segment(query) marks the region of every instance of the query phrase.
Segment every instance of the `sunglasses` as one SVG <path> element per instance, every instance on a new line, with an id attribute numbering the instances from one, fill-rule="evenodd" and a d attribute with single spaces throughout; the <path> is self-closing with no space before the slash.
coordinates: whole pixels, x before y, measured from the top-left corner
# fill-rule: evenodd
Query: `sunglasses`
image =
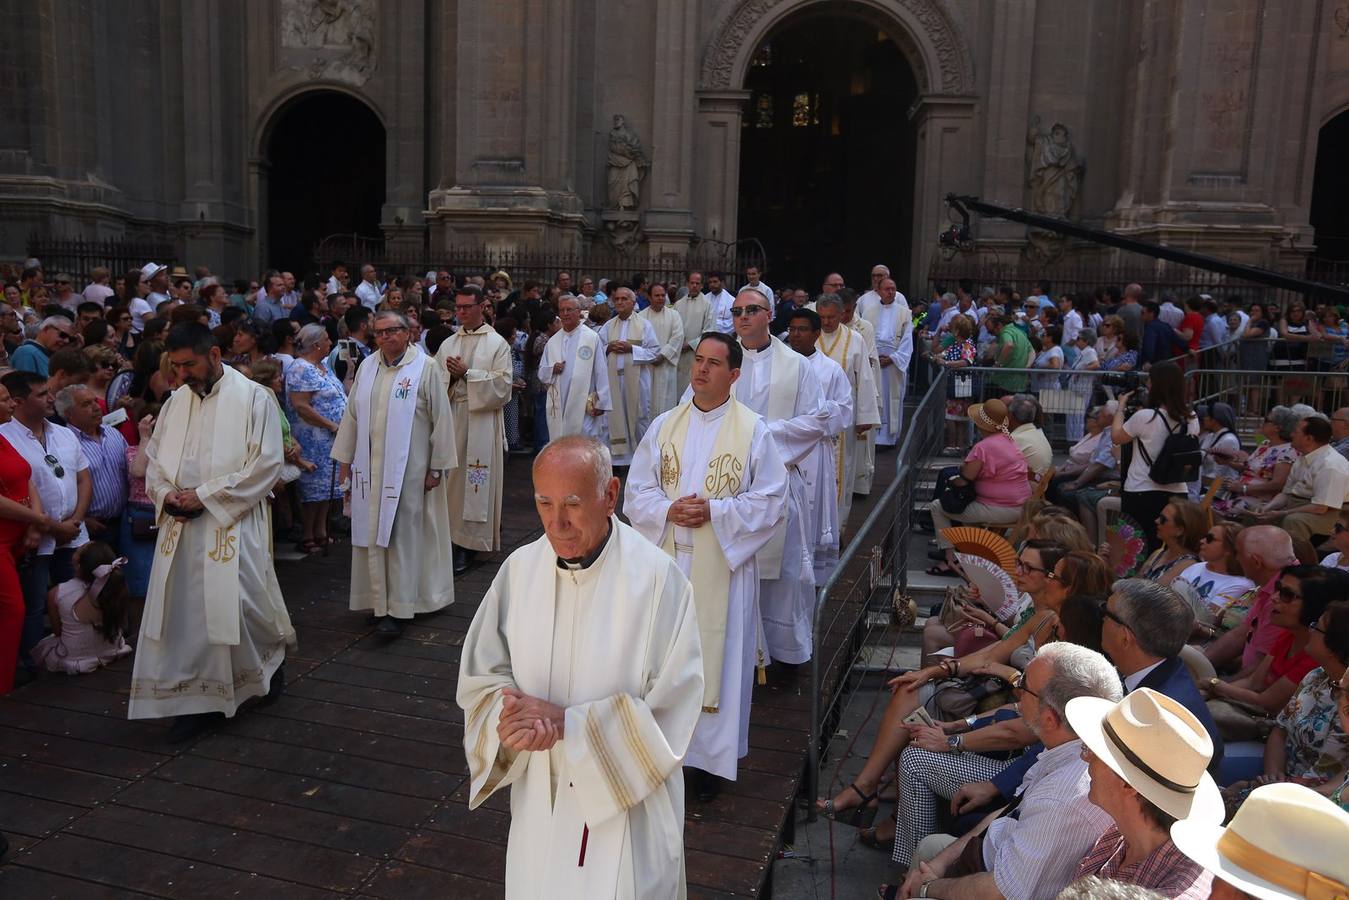
<path id="1" fill-rule="evenodd" d="M 1223 539 L 1219 536 L 1216 536 L 1212 534 L 1206 534 L 1200 538 L 1200 543 L 1219 542 Z"/>
<path id="2" fill-rule="evenodd" d="M 1346 527 L 1344 523 L 1340 522 L 1336 522 L 1333 527 L 1334 533 L 1338 534 L 1343 532 Z"/>
<path id="3" fill-rule="evenodd" d="M 767 308 L 759 305 L 750 305 L 742 307 L 732 307 L 730 311 L 731 317 L 751 316 L 760 311 L 767 312 Z"/>
<path id="4" fill-rule="evenodd" d="M 1282 584 L 1276 588 L 1276 593 L 1278 597 L 1282 602 L 1289 603 L 1302 598 L 1301 594 Z"/>
<path id="5" fill-rule="evenodd" d="M 65 474 L 65 470 L 56 457 L 51 454 L 44 455 L 44 462 L 52 468 L 54 475 L 58 478 L 63 478 Z"/>
<path id="6" fill-rule="evenodd" d="M 118 368 L 118 363 L 110 361 L 99 362 L 97 366 L 101 369 L 114 370 Z"/>
<path id="7" fill-rule="evenodd" d="M 1132 630 L 1130 625 L 1126 622 L 1116 613 L 1109 609 L 1108 604 L 1101 604 L 1100 609 L 1101 613 L 1107 618 L 1113 621 L 1121 627 Z"/>

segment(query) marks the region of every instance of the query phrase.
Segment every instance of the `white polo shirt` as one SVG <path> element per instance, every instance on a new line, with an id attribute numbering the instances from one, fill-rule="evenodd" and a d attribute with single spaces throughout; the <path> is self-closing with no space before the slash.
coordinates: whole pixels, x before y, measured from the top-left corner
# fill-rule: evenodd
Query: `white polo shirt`
<path id="1" fill-rule="evenodd" d="M 69 429 L 44 421 L 46 448 L 28 427 L 16 418 L 0 426 L 0 433 L 28 462 L 32 470 L 32 477 L 46 515 L 57 520 L 64 520 L 74 512 L 77 504 L 77 473 L 88 469 L 88 464 L 77 438 Z M 55 549 L 75 548 L 89 542 L 87 531 L 82 523 L 79 533 L 68 543 L 58 546 L 50 534 L 44 535 L 38 548 L 38 555 L 51 555 Z M 62 469 L 60 477 L 55 473 L 58 465 Z M 50 454 L 56 463 L 47 461 Z"/>

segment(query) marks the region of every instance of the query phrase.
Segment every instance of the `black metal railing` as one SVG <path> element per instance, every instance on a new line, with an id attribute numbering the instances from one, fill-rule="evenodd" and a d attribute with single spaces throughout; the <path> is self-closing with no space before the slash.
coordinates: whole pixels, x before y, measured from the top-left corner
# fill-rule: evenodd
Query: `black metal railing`
<path id="1" fill-rule="evenodd" d="M 109 270 L 114 279 L 133 269 L 139 269 L 150 262 L 171 266 L 177 262 L 176 250 L 171 243 L 151 241 L 111 240 L 88 240 L 81 238 L 58 237 L 32 233 L 27 242 L 27 254 L 41 261 L 45 276 L 49 280 L 58 273 L 70 274 L 77 281 L 76 290 L 81 290 L 95 268 L 103 267 Z"/>

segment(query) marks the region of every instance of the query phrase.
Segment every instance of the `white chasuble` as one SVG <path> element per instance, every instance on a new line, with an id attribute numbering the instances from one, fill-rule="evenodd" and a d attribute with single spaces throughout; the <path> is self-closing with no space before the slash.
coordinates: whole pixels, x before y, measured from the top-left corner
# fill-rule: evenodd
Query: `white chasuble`
<path id="1" fill-rule="evenodd" d="M 838 560 L 841 527 L 839 514 L 838 487 L 842 464 L 838 450 L 843 434 L 852 429 L 853 408 L 851 388 L 843 369 L 823 352 L 813 348 L 812 354 L 806 358 L 820 383 L 828 416 L 827 434 L 816 450 L 801 467 L 812 508 L 814 529 L 807 533 L 814 537 L 813 563 L 815 584 L 822 585 L 832 572 Z"/>
<path id="2" fill-rule="evenodd" d="M 772 659 L 797 664 L 810 660 L 815 601 L 812 526 L 814 519 L 802 467 L 828 433 L 829 415 L 820 385 L 809 363 L 780 341 L 773 337 L 763 350 L 745 349 L 741 374 L 734 386 L 735 398 L 762 415 L 788 471 L 788 507 L 779 554 L 775 555 L 772 541 L 760 554 L 761 597 L 760 605 L 767 648 Z"/>
<path id="3" fill-rule="evenodd" d="M 546 343 L 538 371 L 539 381 L 547 387 L 546 410 L 549 440 L 580 434 L 599 439 L 602 435 L 602 416 L 593 414 L 611 409 L 607 367 L 603 346 L 595 330 L 579 323 L 573 331 L 559 330 Z M 561 373 L 554 373 L 555 364 L 564 363 Z"/>
<path id="4" fill-rule="evenodd" d="M 853 485 L 853 493 L 866 496 L 870 494 L 874 474 L 876 438 L 880 427 L 867 431 L 865 439 L 857 441 L 855 458 L 856 470 Z M 870 362 L 875 389 L 879 415 L 881 371 L 875 341 L 875 329 L 870 322 L 855 314 L 852 320 L 846 324 L 864 339 L 866 344 L 865 350 Z"/>
<path id="5" fill-rule="evenodd" d="M 684 801 L 680 764 L 697 721 L 703 692 L 702 662 L 691 585 L 667 554 L 612 516 L 610 535 L 595 561 L 587 567 L 562 567 L 546 536 L 514 552 L 501 567 L 473 620 L 463 644 L 456 700 L 466 714 L 464 744 L 470 771 L 469 807 L 474 810 L 498 789 L 510 786 L 511 821 L 505 876 L 507 900 L 598 900 L 604 898 L 676 900 L 685 896 L 683 837 Z M 500 745 L 497 729 L 507 686 L 565 708 L 564 738 L 547 751 L 512 751 Z"/>
<path id="6" fill-rule="evenodd" d="M 444 476 L 435 490 L 424 490 L 428 471 L 452 469 L 457 463 L 454 429 L 445 382 L 434 362 L 412 345 L 396 363 L 388 364 L 379 350 L 367 357 L 358 370 L 352 394 L 334 442 L 332 459 L 353 466 L 351 493 L 353 533 L 350 609 L 403 618 L 440 609 L 453 602 L 451 537 Z M 414 381 L 406 371 L 420 360 L 420 375 Z M 387 539 L 381 540 L 381 518 L 389 523 Z M 357 473 L 358 457 L 362 467 L 368 474 Z M 357 528 L 358 515 L 367 525 Z"/>
<path id="7" fill-rule="evenodd" d="M 673 408 L 679 401 L 678 370 L 684 339 L 683 325 L 680 316 L 667 305 L 658 312 L 652 306 L 635 314 L 650 323 L 659 346 L 658 356 L 652 365 L 652 383 L 650 417 L 654 417 Z"/>
<path id="8" fill-rule="evenodd" d="M 484 324 L 470 333 L 461 329 L 443 341 L 435 357 L 442 379 L 450 380 L 445 360 L 457 356 L 467 368 L 465 375 L 449 382 L 449 396 L 458 465 L 445 475 L 452 542 L 467 549 L 490 552 L 500 549 L 500 530 L 505 454 L 504 408 L 512 396 L 513 372 L 510 345 L 490 325 Z"/>
<path id="9" fill-rule="evenodd" d="M 907 373 L 912 352 L 913 329 L 910 312 L 906 303 L 898 299 L 889 304 L 881 303 L 869 307 L 863 318 L 875 328 L 875 346 L 878 357 L 887 357 L 890 363 L 879 368 L 880 408 L 882 422 L 876 439 L 878 444 L 892 446 L 897 443 L 902 430 L 903 406 Z"/>
<path id="10" fill-rule="evenodd" d="M 756 558 L 785 515 L 787 473 L 763 420 L 733 399 L 706 413 L 689 400 L 655 420 L 639 447 L 628 476 L 623 512 L 645 538 L 665 547 L 695 586 L 716 574 L 726 585 L 714 593 L 726 606 L 719 616 L 703 616 L 704 599 L 698 598 L 700 632 L 703 636 L 705 678 L 717 677 L 715 712 L 702 712 L 684 763 L 727 779 L 736 779 L 739 759 L 748 753 L 749 712 L 755 667 L 763 662 L 758 602 L 760 587 Z M 708 498 L 711 522 L 694 530 L 667 522 L 672 490 L 676 498 L 692 495 Z M 741 437 L 744 425 L 732 429 L 725 423 L 732 408 L 754 421 L 748 438 Z M 718 453 L 733 432 L 748 445 L 741 450 Z M 708 657 L 719 659 L 719 675 L 711 676 Z M 720 653 L 707 635 L 720 629 Z M 683 417 L 682 438 L 675 434 L 674 420 Z M 728 452 L 734 460 L 720 461 Z M 710 695 L 705 687 L 703 707 Z M 734 468 L 744 458 L 743 468 Z"/>
<path id="11" fill-rule="evenodd" d="M 146 489 L 158 512 L 159 531 L 133 671 L 128 716 L 134 719 L 216 712 L 231 716 L 244 701 L 264 694 L 294 634 L 273 566 L 269 493 L 279 477 L 283 462 L 280 411 L 273 393 L 226 367 L 205 398 L 182 386 L 167 400 L 149 445 Z M 193 490 L 205 508 L 200 516 L 178 523 L 162 509 L 167 496 L 181 490 Z"/>
<path id="12" fill-rule="evenodd" d="M 863 425 L 878 425 L 880 421 L 875 382 L 866 350 L 865 338 L 847 326 L 839 326 L 832 334 L 822 331 L 816 346 L 842 367 L 849 382 L 852 396 L 853 420 L 852 427 L 844 429 L 836 444 L 838 463 L 838 513 L 841 532 L 847 532 L 857 469 L 857 447 L 866 442 L 857 440 L 856 427 Z"/>
<path id="13" fill-rule="evenodd" d="M 602 348 L 615 341 L 626 341 L 632 346 L 629 353 L 605 353 L 612 408 L 604 416 L 604 442 L 609 445 L 614 465 L 628 465 L 651 419 L 652 364 L 659 356 L 660 346 L 651 325 L 645 320 L 632 315 L 626 320 L 616 317 L 605 322 L 598 334 Z"/>
<path id="14" fill-rule="evenodd" d="M 675 305 L 675 309 L 681 318 L 685 342 L 680 355 L 676 398 L 682 398 L 690 384 L 692 363 L 695 350 L 703 334 L 716 330 L 715 309 L 704 294 L 700 292 L 679 300 Z"/>

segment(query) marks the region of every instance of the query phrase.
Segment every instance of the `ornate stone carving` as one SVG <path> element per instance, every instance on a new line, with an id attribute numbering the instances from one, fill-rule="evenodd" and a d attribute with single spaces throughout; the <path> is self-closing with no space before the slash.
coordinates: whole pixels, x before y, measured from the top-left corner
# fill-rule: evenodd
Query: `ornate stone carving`
<path id="1" fill-rule="evenodd" d="M 377 0 L 281 0 L 281 43 L 285 60 L 292 69 L 304 71 L 312 78 L 324 77 L 359 85 L 366 82 L 377 66 Z"/>
<path id="2" fill-rule="evenodd" d="M 605 209 L 632 210 L 638 207 L 640 200 L 640 188 L 650 164 L 638 136 L 622 114 L 615 114 L 607 142 L 607 192 Z"/>
<path id="3" fill-rule="evenodd" d="M 844 9 L 862 14 L 893 31 L 896 25 L 913 34 L 893 36 L 902 45 L 910 42 L 903 39 L 911 35 L 920 58 L 929 54 L 936 59 L 938 71 L 930 73 L 921 63 L 914 66 L 921 90 L 960 94 L 974 93 L 972 60 L 967 47 L 939 0 L 874 0 L 867 4 L 847 4 Z M 713 90 L 739 88 L 736 78 L 738 63 L 755 49 L 746 46 L 750 39 L 760 40 L 765 32 L 761 26 L 766 19 L 780 20 L 782 7 L 803 8 L 830 0 L 737 0 L 722 20 L 704 52 L 700 82 L 700 89 Z"/>
<path id="4" fill-rule="evenodd" d="M 600 213 L 604 238 L 607 244 L 615 250 L 625 253 L 635 251 L 645 239 L 641 226 L 639 213 L 634 210 L 605 210 Z"/>
<path id="5" fill-rule="evenodd" d="M 1068 128 L 1056 121 L 1046 133 L 1041 127 L 1041 117 L 1034 116 L 1027 131 L 1025 169 L 1032 211 L 1046 216 L 1069 218 L 1074 208 L 1086 164 L 1078 158 Z M 1032 229 L 1028 233 L 1028 255 L 1040 261 L 1052 261 L 1062 255 L 1066 238 L 1058 233 Z"/>

